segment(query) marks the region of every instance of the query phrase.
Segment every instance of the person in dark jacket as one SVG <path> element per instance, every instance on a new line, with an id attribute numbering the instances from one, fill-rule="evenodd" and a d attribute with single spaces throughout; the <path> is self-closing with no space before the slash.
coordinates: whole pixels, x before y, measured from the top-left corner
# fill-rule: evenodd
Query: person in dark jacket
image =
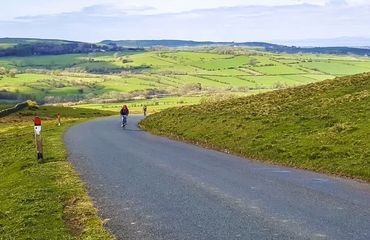
<path id="1" fill-rule="evenodd" d="M 143 107 L 144 116 L 147 116 L 147 106 L 145 104 Z"/>
<path id="2" fill-rule="evenodd" d="M 121 108 L 120 113 L 122 121 L 122 122 L 121 126 L 124 127 L 127 125 L 127 118 L 129 114 L 129 110 L 127 106 L 128 105 L 125 105 Z"/>

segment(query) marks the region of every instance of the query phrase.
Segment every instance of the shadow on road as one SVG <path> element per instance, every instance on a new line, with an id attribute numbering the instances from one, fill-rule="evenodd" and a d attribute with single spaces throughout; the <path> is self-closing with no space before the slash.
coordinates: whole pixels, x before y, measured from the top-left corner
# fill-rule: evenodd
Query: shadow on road
<path id="1" fill-rule="evenodd" d="M 145 130 L 139 129 L 126 129 L 128 128 L 124 129 L 124 131 L 130 131 L 137 132 L 141 132 Z"/>

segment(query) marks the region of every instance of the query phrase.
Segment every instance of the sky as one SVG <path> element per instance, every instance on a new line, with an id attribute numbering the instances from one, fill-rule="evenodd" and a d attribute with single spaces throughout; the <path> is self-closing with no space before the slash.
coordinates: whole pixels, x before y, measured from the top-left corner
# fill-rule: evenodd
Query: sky
<path id="1" fill-rule="evenodd" d="M 334 39 L 338 41 L 350 41 L 354 39 L 364 42 L 370 40 L 370 0 L 170 0 L 22 0 L 0 0 L 0 37 L 31 37 L 63 39 L 96 42 L 106 39 L 179 39 L 209 41 L 258 41 L 302 43 L 307 40 Z"/>

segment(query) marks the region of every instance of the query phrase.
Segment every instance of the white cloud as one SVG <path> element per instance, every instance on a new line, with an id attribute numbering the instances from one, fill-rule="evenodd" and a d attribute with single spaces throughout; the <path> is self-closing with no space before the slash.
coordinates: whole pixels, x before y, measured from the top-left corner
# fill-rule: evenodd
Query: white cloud
<path id="1" fill-rule="evenodd" d="M 170 13 L 188 11 L 200 9 L 206 9 L 224 7 L 261 5 L 272 6 L 298 4 L 307 3 L 305 4 L 324 5 L 330 2 L 335 3 L 343 2 L 345 0 L 170 0 L 124 0 L 70 0 L 16 0 L 14 1 L 5 1 L 1 3 L 0 14 L 0 20 L 10 20 L 17 17 L 27 15 L 27 16 L 51 14 L 58 14 L 68 12 L 78 11 L 84 8 L 94 5 L 102 5 L 114 7 L 130 14 L 153 14 Z M 365 4 L 370 5 L 369 0 L 347 0 L 346 2 L 351 5 Z"/>
<path id="2" fill-rule="evenodd" d="M 74 40 L 97 41 L 104 39 L 184 39 L 230 41 L 267 41 L 285 39 L 328 38 L 346 36 L 369 36 L 368 29 L 370 25 L 370 4 L 365 4 L 359 0 L 346 0 L 347 4 L 341 0 L 315 0 L 311 1 L 297 0 L 284 0 L 280 1 L 266 0 L 258 1 L 266 6 L 256 6 L 257 1 L 239 0 L 207 0 L 201 1 L 197 0 L 175 1 L 179 5 L 175 5 L 172 1 L 152 0 L 123 1 L 113 0 L 109 3 L 98 0 L 91 0 L 94 4 L 85 6 L 81 5 L 74 11 L 61 10 L 61 13 L 50 12 L 52 13 L 43 12 L 34 16 L 27 14 L 27 16 L 5 21 L 0 21 L 0 36 L 7 36 L 55 38 L 65 38 Z M 289 5 L 281 5 L 282 2 Z"/>

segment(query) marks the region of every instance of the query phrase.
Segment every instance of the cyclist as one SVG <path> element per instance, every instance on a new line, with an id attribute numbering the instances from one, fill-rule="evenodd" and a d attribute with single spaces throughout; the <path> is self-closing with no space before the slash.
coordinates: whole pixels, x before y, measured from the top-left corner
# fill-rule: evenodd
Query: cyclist
<path id="1" fill-rule="evenodd" d="M 127 124 L 127 118 L 129 114 L 129 110 L 127 106 L 128 105 L 124 105 L 121 109 L 120 111 L 121 119 L 122 120 L 121 123 L 121 127 L 125 127 Z"/>

